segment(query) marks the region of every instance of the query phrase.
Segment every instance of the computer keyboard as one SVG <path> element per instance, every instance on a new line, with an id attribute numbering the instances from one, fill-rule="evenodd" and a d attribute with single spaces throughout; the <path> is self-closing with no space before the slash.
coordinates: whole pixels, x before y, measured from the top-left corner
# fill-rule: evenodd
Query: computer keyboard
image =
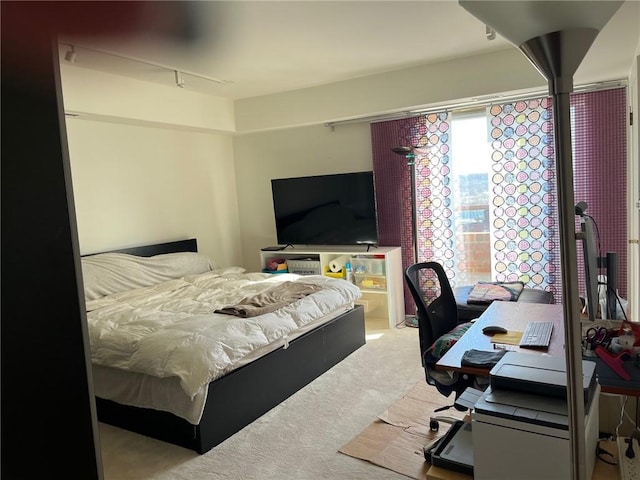
<path id="1" fill-rule="evenodd" d="M 528 322 L 519 345 L 520 347 L 541 348 L 548 347 L 550 343 L 550 340 L 553 328 L 553 321 L 531 321 Z"/>

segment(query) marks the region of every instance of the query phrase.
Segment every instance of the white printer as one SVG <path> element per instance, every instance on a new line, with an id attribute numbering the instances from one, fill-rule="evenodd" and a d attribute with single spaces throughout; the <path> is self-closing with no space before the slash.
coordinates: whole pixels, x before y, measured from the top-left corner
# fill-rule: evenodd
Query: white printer
<path id="1" fill-rule="evenodd" d="M 565 359 L 508 351 L 490 372 L 490 386 L 478 399 L 471 414 L 473 438 L 473 474 L 475 480 L 498 480 L 502 479 L 535 480 L 563 480 L 571 477 L 568 410 L 566 395 L 567 384 Z M 583 361 L 586 451 L 587 471 L 589 478 L 593 470 L 599 430 L 599 386 L 596 379 L 594 362 Z"/>

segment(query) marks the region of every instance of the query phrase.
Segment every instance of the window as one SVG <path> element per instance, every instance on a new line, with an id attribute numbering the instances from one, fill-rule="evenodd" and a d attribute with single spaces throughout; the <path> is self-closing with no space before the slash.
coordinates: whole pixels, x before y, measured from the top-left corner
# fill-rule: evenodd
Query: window
<path id="1" fill-rule="evenodd" d="M 452 114 L 452 150 L 452 175 L 453 191 L 452 200 L 454 214 L 456 263 L 457 269 L 456 278 L 458 284 L 473 284 L 479 281 L 492 281 L 489 206 L 489 175 L 491 167 L 491 157 L 487 133 L 486 113 L 482 110 L 469 113 Z"/>

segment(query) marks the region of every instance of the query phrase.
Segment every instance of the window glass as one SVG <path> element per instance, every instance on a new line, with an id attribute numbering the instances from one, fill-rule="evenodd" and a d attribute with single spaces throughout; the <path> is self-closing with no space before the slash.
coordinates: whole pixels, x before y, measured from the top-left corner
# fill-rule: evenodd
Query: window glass
<path id="1" fill-rule="evenodd" d="M 452 144 L 453 204 L 457 260 L 457 284 L 472 284 L 478 281 L 491 281 L 491 257 L 489 207 L 489 195 L 490 147 L 487 138 L 486 116 L 484 110 L 473 113 L 452 114 Z"/>

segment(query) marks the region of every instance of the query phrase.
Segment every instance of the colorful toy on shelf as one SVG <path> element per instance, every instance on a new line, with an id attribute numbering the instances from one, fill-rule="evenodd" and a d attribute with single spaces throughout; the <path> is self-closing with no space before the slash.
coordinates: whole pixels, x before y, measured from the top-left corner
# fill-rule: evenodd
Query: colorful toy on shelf
<path id="1" fill-rule="evenodd" d="M 282 258 L 269 258 L 266 262 L 266 267 L 263 271 L 266 273 L 288 273 L 288 267 L 286 259 Z"/>

